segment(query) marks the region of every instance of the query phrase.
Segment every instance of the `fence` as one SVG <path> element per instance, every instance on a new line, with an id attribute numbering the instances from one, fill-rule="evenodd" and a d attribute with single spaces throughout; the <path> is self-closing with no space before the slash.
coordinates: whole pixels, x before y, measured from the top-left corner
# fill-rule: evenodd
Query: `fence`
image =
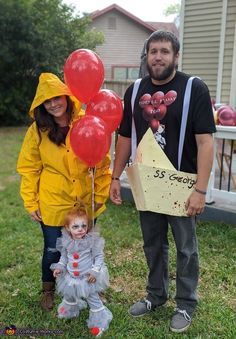
<path id="1" fill-rule="evenodd" d="M 105 80 L 104 85 L 103 83 L 103 88 L 115 91 L 120 97 L 122 100 L 124 96 L 124 94 L 127 88 L 131 85 L 133 81 L 126 80 L 120 81 L 122 80 Z"/>
<path id="2" fill-rule="evenodd" d="M 208 204 L 212 202 L 216 199 L 220 199 L 225 200 L 230 203 L 236 206 L 236 140 L 236 127 L 226 126 L 217 126 L 217 131 L 215 134 L 215 141 L 214 145 L 215 151 L 215 157 L 212 171 L 209 182 L 207 196 L 206 200 Z"/>

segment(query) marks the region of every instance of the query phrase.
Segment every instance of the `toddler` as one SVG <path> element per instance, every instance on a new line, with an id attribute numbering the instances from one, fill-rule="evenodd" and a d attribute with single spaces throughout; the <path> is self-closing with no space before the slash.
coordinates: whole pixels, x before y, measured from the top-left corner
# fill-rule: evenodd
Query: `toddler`
<path id="1" fill-rule="evenodd" d="M 107 268 L 104 262 L 104 239 L 100 237 L 99 233 L 93 229 L 85 209 L 79 209 L 74 209 L 67 214 L 65 221 L 65 226 L 62 231 L 62 235 L 57 242 L 57 247 L 61 254 L 59 262 L 51 265 L 57 284 L 57 291 L 64 297 L 58 308 L 58 317 L 67 319 L 78 316 L 81 309 L 86 308 L 88 303 L 90 309 L 87 324 L 92 335 L 99 337 L 106 330 L 107 330 L 112 319 L 112 314 L 103 303 L 98 293 L 104 291 L 109 285 L 109 277 Z"/>

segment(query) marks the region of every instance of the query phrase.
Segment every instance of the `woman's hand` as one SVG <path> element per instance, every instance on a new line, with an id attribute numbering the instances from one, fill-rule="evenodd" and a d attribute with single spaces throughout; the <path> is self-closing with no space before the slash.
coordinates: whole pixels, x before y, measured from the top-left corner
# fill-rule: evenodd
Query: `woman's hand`
<path id="1" fill-rule="evenodd" d="M 41 222 L 42 220 L 40 210 L 36 210 L 38 211 L 31 212 L 30 215 L 32 220 L 37 222 Z"/>

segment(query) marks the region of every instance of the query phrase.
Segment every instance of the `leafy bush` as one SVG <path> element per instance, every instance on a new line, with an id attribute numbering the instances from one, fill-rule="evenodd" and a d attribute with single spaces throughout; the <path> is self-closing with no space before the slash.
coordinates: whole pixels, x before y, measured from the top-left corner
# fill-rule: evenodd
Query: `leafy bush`
<path id="1" fill-rule="evenodd" d="M 56 74 L 62 79 L 63 66 L 66 59 L 72 51 L 81 48 L 95 49 L 96 45 L 103 42 L 103 37 L 102 33 L 92 31 L 88 31 L 88 25 L 90 21 L 89 15 L 81 17 L 73 14 L 73 8 L 62 3 L 62 0 L 0 0 L 0 43 L 1 47 L 0 52 L 0 74 L 1 78 L 0 89 L 0 126 L 15 126 L 25 124 L 28 120 L 28 112 L 34 95 L 40 73 L 45 72 L 51 72 Z"/>

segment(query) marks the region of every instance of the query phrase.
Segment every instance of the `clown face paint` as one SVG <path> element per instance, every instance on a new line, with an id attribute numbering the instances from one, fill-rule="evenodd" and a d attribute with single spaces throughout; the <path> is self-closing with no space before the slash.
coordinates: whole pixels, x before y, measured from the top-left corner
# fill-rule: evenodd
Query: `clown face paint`
<path id="1" fill-rule="evenodd" d="M 83 238 L 86 234 L 88 230 L 88 221 L 85 215 L 80 217 L 77 217 L 71 221 L 69 225 L 68 224 L 68 229 L 71 234 L 71 237 L 75 240 L 77 240 Z"/>

